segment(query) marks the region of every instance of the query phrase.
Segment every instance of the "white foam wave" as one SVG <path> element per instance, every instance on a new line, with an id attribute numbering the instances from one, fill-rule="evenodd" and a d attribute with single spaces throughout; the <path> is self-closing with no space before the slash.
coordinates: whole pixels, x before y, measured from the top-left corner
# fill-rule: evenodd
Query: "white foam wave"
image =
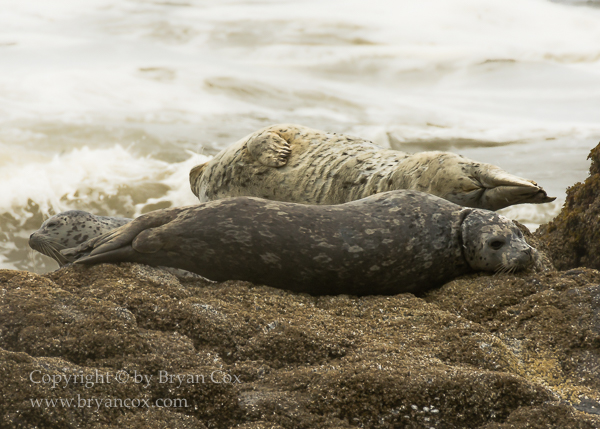
<path id="1" fill-rule="evenodd" d="M 168 201 L 174 205 L 194 204 L 195 198 L 189 188 L 187 177 L 190 167 L 207 161 L 209 157 L 189 152 L 189 158 L 184 162 L 171 164 L 148 157 L 137 157 L 118 144 L 109 148 L 101 149 L 80 148 L 46 159 L 29 160 L 26 153 L 18 154 L 12 153 L 10 163 L 5 163 L 0 170 L 0 187 L 5 190 L 0 196 L 0 207 L 15 218 L 32 216 L 26 209 L 34 203 L 44 216 L 70 209 L 82 209 L 93 207 L 107 214 L 124 216 L 139 215 L 150 198 L 153 203 L 160 201 Z M 122 206 L 115 205 L 113 198 L 122 199 Z M 158 191 L 160 195 L 151 195 L 152 188 Z M 141 191 L 141 195 L 135 195 L 136 191 Z M 5 159 L 6 152 L 0 159 Z"/>

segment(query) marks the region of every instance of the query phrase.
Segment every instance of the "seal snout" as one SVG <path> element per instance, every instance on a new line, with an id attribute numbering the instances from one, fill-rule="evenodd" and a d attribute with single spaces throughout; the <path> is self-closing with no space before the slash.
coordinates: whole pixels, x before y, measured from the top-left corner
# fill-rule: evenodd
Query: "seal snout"
<path id="1" fill-rule="evenodd" d="M 503 273 L 513 273 L 527 268 L 535 262 L 534 251 L 535 251 L 524 239 L 520 238 L 517 239 L 513 238 L 510 243 L 510 245 L 506 247 L 495 270 L 496 274 Z"/>
<path id="2" fill-rule="evenodd" d="M 30 235 L 28 243 L 30 248 L 34 250 L 40 251 L 41 238 L 37 231 Z"/>
<path id="3" fill-rule="evenodd" d="M 522 249 L 522 254 L 518 261 L 519 262 L 520 262 L 522 267 L 524 268 L 534 262 L 534 249 L 526 243 L 526 248 Z"/>

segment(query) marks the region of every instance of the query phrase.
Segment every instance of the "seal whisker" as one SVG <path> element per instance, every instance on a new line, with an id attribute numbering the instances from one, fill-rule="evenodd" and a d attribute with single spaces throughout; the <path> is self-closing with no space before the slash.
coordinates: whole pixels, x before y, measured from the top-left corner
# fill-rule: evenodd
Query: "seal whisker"
<path id="1" fill-rule="evenodd" d="M 63 257 L 57 249 L 46 242 L 42 243 L 42 249 L 46 252 L 41 252 L 44 253 L 48 256 L 56 260 L 61 266 L 68 262 L 65 257 Z"/>
<path id="2" fill-rule="evenodd" d="M 494 271 L 494 275 L 498 275 L 503 273 L 503 270 L 506 268 L 501 264 L 497 266 Z"/>
<path id="3" fill-rule="evenodd" d="M 37 262 L 35 256 L 35 252 L 31 247 L 28 252 L 28 256 L 29 260 L 32 264 L 35 268 L 37 264 L 35 263 Z"/>

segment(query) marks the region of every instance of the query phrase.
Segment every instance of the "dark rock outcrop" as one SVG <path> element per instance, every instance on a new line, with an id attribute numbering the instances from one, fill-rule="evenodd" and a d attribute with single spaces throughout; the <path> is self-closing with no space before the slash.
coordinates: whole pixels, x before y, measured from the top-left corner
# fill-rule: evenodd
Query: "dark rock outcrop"
<path id="1" fill-rule="evenodd" d="M 559 215 L 549 223 L 541 226 L 535 233 L 539 240 L 546 244 L 549 250 L 548 254 L 557 269 L 563 270 L 578 267 L 585 267 L 600 269 L 600 144 L 590 151 L 588 159 L 591 159 L 590 176 L 582 183 L 578 183 L 567 189 L 566 201 Z"/>

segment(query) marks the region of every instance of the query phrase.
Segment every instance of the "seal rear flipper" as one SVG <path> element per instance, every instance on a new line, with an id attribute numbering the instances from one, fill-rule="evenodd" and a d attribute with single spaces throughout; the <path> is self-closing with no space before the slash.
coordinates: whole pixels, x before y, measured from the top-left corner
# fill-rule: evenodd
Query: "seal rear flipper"
<path id="1" fill-rule="evenodd" d="M 255 136 L 250 139 L 247 144 L 248 151 L 252 158 L 253 158 L 265 166 L 278 168 L 284 166 L 288 161 L 291 152 L 290 143 L 274 132 L 266 131 Z"/>
<path id="2" fill-rule="evenodd" d="M 480 164 L 473 173 L 474 178 L 485 188 L 485 192 L 481 197 L 481 207 L 490 210 L 498 210 L 505 207 L 516 204 L 529 203 L 539 204 L 554 201 L 557 197 L 548 197 L 547 193 L 534 181 L 522 178 L 508 173 L 500 168 L 490 164 Z"/>
<path id="3" fill-rule="evenodd" d="M 555 200 L 557 197 L 548 197 L 547 193 L 542 188 L 538 187 L 533 188 L 517 186 L 500 186 L 494 188 L 486 189 L 481 198 L 482 207 L 492 210 L 498 210 L 511 205 L 521 204 L 525 203 L 538 204 L 547 203 Z"/>
<path id="4" fill-rule="evenodd" d="M 127 224 L 95 239 L 93 243 L 93 249 L 90 254 L 90 256 L 96 255 L 120 248 L 131 244 L 139 235 L 148 230 L 162 226 L 172 221 L 185 207 L 179 208 L 158 210 L 139 217 Z"/>
<path id="5" fill-rule="evenodd" d="M 522 178 L 509 173 L 498 167 L 491 164 L 472 162 L 472 174 L 476 180 L 480 182 L 485 188 L 493 188 L 503 186 L 508 186 L 535 189 L 539 189 L 538 184 L 534 181 Z"/>
<path id="6" fill-rule="evenodd" d="M 101 253 L 95 255 L 85 256 L 79 259 L 74 262 L 76 264 L 93 264 L 104 263 L 127 262 L 137 262 L 136 260 L 137 252 L 133 249 L 131 245 L 127 245 L 127 246 Z"/>
<path id="7" fill-rule="evenodd" d="M 69 248 L 61 250 L 59 252 L 63 259 L 64 259 L 72 263 L 83 257 L 89 256 L 89 252 L 79 250 L 79 246 L 76 248 Z M 59 264 L 61 267 L 64 265 L 59 262 Z"/>

